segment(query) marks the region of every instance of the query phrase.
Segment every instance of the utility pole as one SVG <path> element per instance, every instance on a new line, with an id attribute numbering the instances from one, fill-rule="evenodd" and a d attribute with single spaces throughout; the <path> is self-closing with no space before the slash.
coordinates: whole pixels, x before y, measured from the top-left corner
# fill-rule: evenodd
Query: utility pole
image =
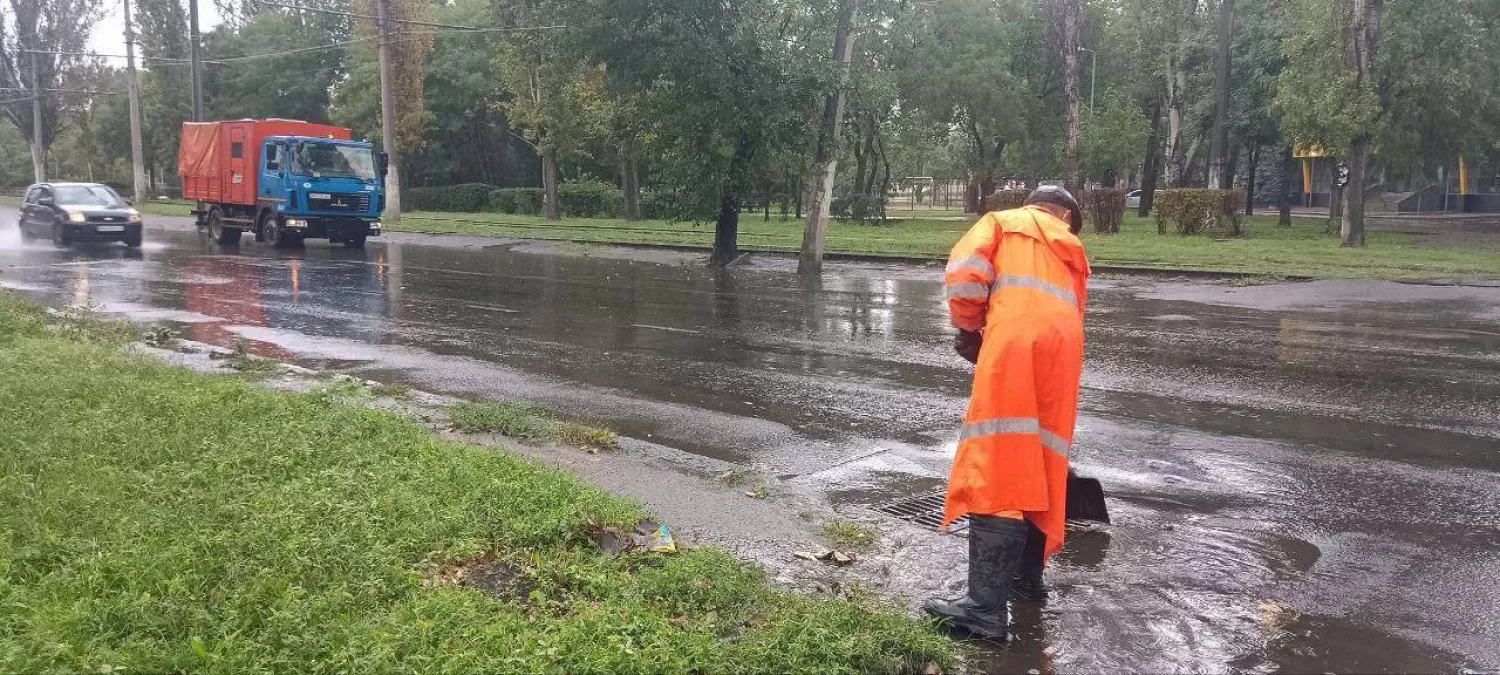
<path id="1" fill-rule="evenodd" d="M 838 148 L 846 99 L 845 84 L 852 55 L 852 28 L 857 11 L 857 0 L 842 0 L 834 45 L 834 55 L 837 67 L 834 89 L 827 94 L 824 115 L 815 153 L 815 176 L 811 191 L 798 270 L 801 275 L 820 275 L 826 240 L 826 234 L 837 167 Z"/>
<path id="2" fill-rule="evenodd" d="M 202 82 L 202 67 L 200 50 L 201 42 L 199 26 L 198 0 L 189 0 L 191 51 L 190 49 L 191 93 L 191 121 L 198 122 L 204 121 Z"/>
<path id="3" fill-rule="evenodd" d="M 137 75 L 135 63 L 133 42 L 134 38 L 130 4 L 129 0 L 124 0 L 124 11 L 126 34 L 126 45 L 128 97 L 133 175 L 133 198 L 139 201 L 145 198 L 147 187 L 143 161 L 142 126 Z"/>
<path id="4" fill-rule="evenodd" d="M 30 57 L 32 94 L 33 134 L 31 150 L 35 182 L 44 182 L 46 178 L 45 156 L 43 142 L 42 103 L 42 91 L 40 85 L 38 54 L 36 50 L 30 50 Z"/>
<path id="5" fill-rule="evenodd" d="M 382 145 L 389 158 L 389 167 L 385 182 L 386 194 L 386 205 L 384 218 L 391 223 L 399 223 L 401 216 L 399 157 L 396 145 L 395 124 L 396 118 L 394 88 L 390 64 L 389 13 L 388 0 L 376 0 L 379 37 L 378 50 L 381 109 Z"/>

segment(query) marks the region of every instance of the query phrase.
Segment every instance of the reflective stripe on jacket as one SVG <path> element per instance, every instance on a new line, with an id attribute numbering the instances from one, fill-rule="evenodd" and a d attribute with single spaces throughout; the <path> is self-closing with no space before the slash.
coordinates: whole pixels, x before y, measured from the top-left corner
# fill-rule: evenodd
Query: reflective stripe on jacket
<path id="1" fill-rule="evenodd" d="M 1061 548 L 1064 534 L 1068 456 L 1075 424 L 1084 347 L 1083 322 L 1089 268 L 1081 241 L 1069 231 L 1068 224 L 1038 207 L 1029 206 L 985 215 L 953 248 L 946 271 L 946 296 L 953 325 L 963 330 L 982 331 L 984 338 L 974 378 L 973 390 L 950 477 L 943 527 L 965 514 L 992 515 L 1019 510 L 1046 535 L 1048 555 Z"/>

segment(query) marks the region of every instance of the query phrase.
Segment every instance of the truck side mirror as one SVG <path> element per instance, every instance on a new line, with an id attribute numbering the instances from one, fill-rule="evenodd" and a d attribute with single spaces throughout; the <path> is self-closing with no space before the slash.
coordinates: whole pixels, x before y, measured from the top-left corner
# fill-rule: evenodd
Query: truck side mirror
<path id="1" fill-rule="evenodd" d="M 376 154 L 376 159 L 379 173 L 383 181 L 386 178 L 389 170 L 390 160 L 389 153 L 382 151 Z"/>

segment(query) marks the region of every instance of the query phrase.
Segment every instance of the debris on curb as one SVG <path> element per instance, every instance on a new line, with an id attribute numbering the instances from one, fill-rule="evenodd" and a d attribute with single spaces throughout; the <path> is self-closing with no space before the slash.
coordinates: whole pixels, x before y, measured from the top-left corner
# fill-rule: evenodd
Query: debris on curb
<path id="1" fill-rule="evenodd" d="M 618 557 L 633 550 L 640 550 L 655 553 L 676 553 L 678 548 L 669 526 L 651 521 L 643 521 L 635 526 L 633 533 L 627 534 L 615 527 L 594 525 L 590 525 L 590 535 L 602 553 L 610 557 Z"/>
<path id="2" fill-rule="evenodd" d="M 859 560 L 856 554 L 852 552 L 844 552 L 828 549 L 816 553 L 807 551 L 797 551 L 793 552 L 793 557 L 801 560 L 831 562 L 840 566 L 847 566 Z"/>

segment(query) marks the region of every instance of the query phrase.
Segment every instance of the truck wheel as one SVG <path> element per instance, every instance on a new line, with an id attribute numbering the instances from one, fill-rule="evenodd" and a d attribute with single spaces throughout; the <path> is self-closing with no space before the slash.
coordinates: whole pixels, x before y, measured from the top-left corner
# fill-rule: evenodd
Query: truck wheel
<path id="1" fill-rule="evenodd" d="M 275 248 L 281 249 L 296 248 L 302 244 L 302 237 L 300 233 L 283 228 L 276 219 L 272 218 L 261 227 L 262 237 L 264 241 Z"/>
<path id="2" fill-rule="evenodd" d="M 367 234 L 363 233 L 353 235 L 343 240 L 344 247 L 347 249 L 364 249 L 366 244 Z"/>
<path id="3" fill-rule="evenodd" d="M 208 217 L 208 230 L 210 235 L 216 243 L 226 246 L 237 245 L 241 237 L 241 229 L 234 227 L 229 227 L 224 224 L 221 213 L 217 208 L 210 210 Z"/>
<path id="4" fill-rule="evenodd" d="M 263 211 L 259 217 L 255 226 L 252 231 L 254 239 L 257 243 L 262 243 L 266 241 L 268 229 L 273 226 L 275 219 L 274 213 L 268 211 Z"/>

